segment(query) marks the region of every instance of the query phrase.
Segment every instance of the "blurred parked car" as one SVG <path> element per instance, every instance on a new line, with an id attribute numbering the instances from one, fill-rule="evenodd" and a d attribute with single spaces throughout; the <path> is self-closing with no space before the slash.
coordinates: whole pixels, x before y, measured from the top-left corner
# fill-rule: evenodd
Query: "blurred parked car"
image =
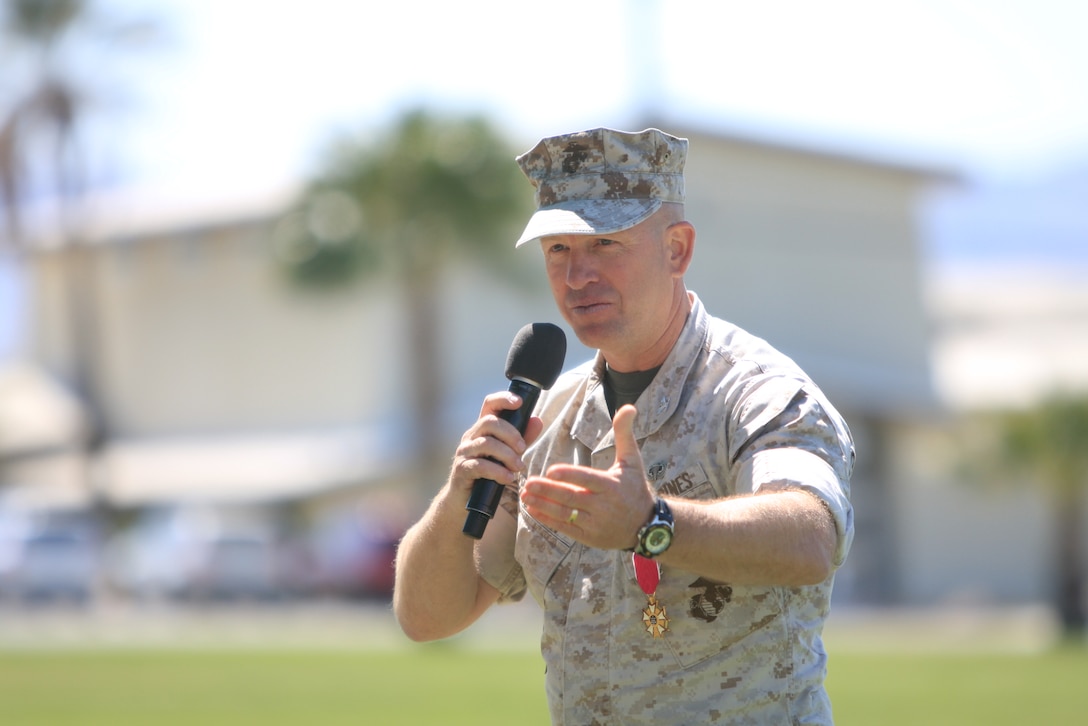
<path id="1" fill-rule="evenodd" d="M 314 524 L 297 551 L 293 579 L 296 593 L 340 597 L 350 599 L 390 599 L 393 590 L 395 553 L 398 543 L 405 530 L 396 516 L 383 516 L 382 512 L 366 513 L 354 508 L 327 514 Z"/>
<path id="2" fill-rule="evenodd" d="M 42 602 L 49 601 L 85 603 L 92 597 L 99 564 L 98 540 L 93 522 L 86 512 L 69 510 L 31 509 L 5 506 L 0 509 L 0 595 L 9 600 Z"/>
<path id="3" fill-rule="evenodd" d="M 284 587 L 281 571 L 279 544 L 274 527 L 268 519 L 253 511 L 240 512 L 208 507 L 177 506 L 147 511 L 131 526 L 109 543 L 109 569 L 112 583 L 125 593 L 141 599 L 178 598 L 199 600 L 262 599 L 276 597 L 283 593 Z"/>

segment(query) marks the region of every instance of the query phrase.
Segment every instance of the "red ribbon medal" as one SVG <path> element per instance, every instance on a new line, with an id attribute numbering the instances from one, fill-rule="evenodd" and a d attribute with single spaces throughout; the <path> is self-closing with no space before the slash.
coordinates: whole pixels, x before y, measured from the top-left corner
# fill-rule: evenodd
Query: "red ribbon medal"
<path id="1" fill-rule="evenodd" d="M 632 560 L 639 586 L 648 597 L 648 606 L 642 610 L 643 623 L 647 632 L 655 638 L 663 637 L 664 633 L 668 631 L 669 621 L 665 608 L 659 604 L 656 598 L 656 589 L 660 579 L 660 568 L 658 563 L 650 559 L 637 554 L 632 554 Z"/>

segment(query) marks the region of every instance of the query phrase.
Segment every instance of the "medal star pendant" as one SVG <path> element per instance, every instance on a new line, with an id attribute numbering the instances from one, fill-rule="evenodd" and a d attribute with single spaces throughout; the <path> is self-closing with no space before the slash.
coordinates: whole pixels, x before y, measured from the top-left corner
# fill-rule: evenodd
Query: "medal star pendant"
<path id="1" fill-rule="evenodd" d="M 648 605 L 643 611 L 643 621 L 647 632 L 655 638 L 663 637 L 664 633 L 668 631 L 669 623 L 668 617 L 665 608 L 659 604 L 654 595 L 648 595 Z"/>

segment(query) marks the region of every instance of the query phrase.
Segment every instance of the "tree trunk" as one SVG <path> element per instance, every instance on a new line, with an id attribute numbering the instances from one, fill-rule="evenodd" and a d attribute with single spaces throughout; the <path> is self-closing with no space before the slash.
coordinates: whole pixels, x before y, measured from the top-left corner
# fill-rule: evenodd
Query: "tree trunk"
<path id="1" fill-rule="evenodd" d="M 81 432 L 77 447 L 79 484 L 85 492 L 96 531 L 94 535 L 104 542 L 118 527 L 119 513 L 104 488 L 105 482 L 102 477 L 102 452 L 110 436 L 101 390 L 99 349 L 102 334 L 98 271 L 95 266 L 95 256 L 88 246 L 72 237 L 61 252 L 67 305 L 66 313 L 70 351 L 68 376 L 75 394 L 82 403 L 86 429 Z M 92 587 L 92 600 L 98 607 L 109 607 L 114 599 L 105 570 L 101 567 L 96 568 Z"/>
<path id="2" fill-rule="evenodd" d="M 1056 605 L 1063 634 L 1070 638 L 1083 635 L 1088 624 L 1088 613 L 1085 606 L 1085 579 L 1082 549 L 1083 512 L 1084 498 L 1081 487 L 1069 486 L 1059 492 L 1055 517 L 1055 532 L 1057 552 Z"/>
<path id="3" fill-rule="evenodd" d="M 444 378 L 441 362 L 439 276 L 437 267 L 424 265 L 405 290 L 407 299 L 409 345 L 407 366 L 411 373 L 410 384 L 412 400 L 412 426 L 417 442 L 417 460 L 412 474 L 414 494 L 427 502 L 443 483 L 448 465 L 448 456 L 454 444 L 445 440 L 442 422 Z"/>

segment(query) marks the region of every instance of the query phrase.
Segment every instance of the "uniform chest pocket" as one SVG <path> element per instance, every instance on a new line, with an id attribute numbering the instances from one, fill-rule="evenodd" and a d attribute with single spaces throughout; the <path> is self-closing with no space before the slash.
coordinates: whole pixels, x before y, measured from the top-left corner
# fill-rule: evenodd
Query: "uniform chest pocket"
<path id="1" fill-rule="evenodd" d="M 654 646 L 668 649 L 680 668 L 686 669 L 740 648 L 752 653 L 779 648 L 785 639 L 782 603 L 775 588 L 736 587 L 704 578 L 690 572 L 662 566 L 661 577 L 656 590 L 656 602 L 667 611 L 668 627 L 661 640 L 651 640 Z M 625 609 L 631 613 L 645 607 L 646 595 L 633 589 L 630 593 L 632 601 Z M 627 576 L 633 584 L 635 575 L 631 558 L 626 556 L 624 564 Z M 650 638 L 645 633 L 635 637 Z"/>
<path id="2" fill-rule="evenodd" d="M 515 558 L 521 564 L 529 591 L 537 602 L 543 605 L 545 598 L 545 591 L 554 580 L 562 587 L 568 587 L 570 578 L 562 576 L 563 567 L 569 567 L 569 556 L 575 542 L 541 524 L 522 509 L 520 513 L 515 544 Z M 569 593 L 555 593 L 559 597 L 569 597 Z"/>
<path id="3" fill-rule="evenodd" d="M 737 588 L 692 576 L 687 587 L 670 588 L 667 596 L 675 599 L 669 608 L 670 627 L 665 640 L 681 668 L 688 668 L 737 647 L 741 641 L 749 641 L 755 650 L 780 642 L 784 634 L 778 631 L 783 627 L 778 600 L 765 591 L 758 597 L 754 597 L 751 588 Z"/>
<path id="4" fill-rule="evenodd" d="M 734 648 L 742 641 L 762 640 L 765 634 L 781 626 L 781 605 L 773 590 L 737 587 L 714 581 L 689 572 L 663 567 L 658 590 L 658 600 L 667 610 L 670 626 L 663 640 L 681 668 L 689 668 Z M 666 458 L 647 465 L 648 477 L 660 496 L 707 501 L 726 496 L 707 475 L 702 462 L 694 459 L 679 461 Z M 633 567 L 628 561 L 629 575 L 634 577 Z"/>

